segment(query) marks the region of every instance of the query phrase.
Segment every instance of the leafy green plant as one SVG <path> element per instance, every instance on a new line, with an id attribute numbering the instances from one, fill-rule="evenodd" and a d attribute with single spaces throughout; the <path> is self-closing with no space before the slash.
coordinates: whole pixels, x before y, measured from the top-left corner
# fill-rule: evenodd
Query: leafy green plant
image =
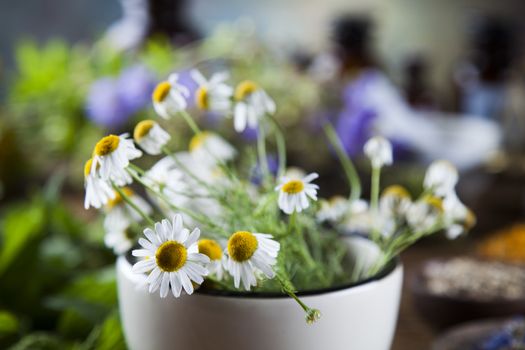
<path id="1" fill-rule="evenodd" d="M 84 219 L 79 221 L 60 195 L 60 177 L 49 182 L 44 191 L 36 193 L 28 200 L 18 202 L 4 209 L 0 217 L 0 308 L 0 347 L 16 349 L 91 349 L 124 347 L 116 311 L 116 294 L 113 258 L 101 245 L 99 222 L 89 223 Z M 95 329 L 102 330 L 96 334 Z"/>

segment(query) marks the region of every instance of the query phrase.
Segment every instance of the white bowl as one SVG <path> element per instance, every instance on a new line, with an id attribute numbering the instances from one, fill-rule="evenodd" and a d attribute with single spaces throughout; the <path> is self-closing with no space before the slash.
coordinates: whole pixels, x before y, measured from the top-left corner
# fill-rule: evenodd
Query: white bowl
<path id="1" fill-rule="evenodd" d="M 264 350 L 318 350 L 322 349 L 339 350 L 386 350 L 390 348 L 396 325 L 402 284 L 403 268 L 399 262 L 377 277 L 360 284 L 335 290 L 304 294 L 300 297 L 306 304 L 321 311 L 322 318 L 311 326 L 305 323 L 303 310 L 292 299 L 282 296 L 265 297 L 254 294 L 249 296 L 229 295 L 215 295 L 197 292 L 190 296 L 184 295 L 177 299 L 170 296 L 162 300 L 158 294 L 151 294 L 146 290 L 136 288 L 136 283 L 143 277 L 132 273 L 130 263 L 122 255 L 117 262 L 117 276 L 120 311 L 127 343 L 131 350 L 162 350 L 166 349 L 219 350 L 223 349 Z M 343 240 L 365 265 L 371 264 L 378 255 L 378 248 L 367 239 L 352 237 Z"/>

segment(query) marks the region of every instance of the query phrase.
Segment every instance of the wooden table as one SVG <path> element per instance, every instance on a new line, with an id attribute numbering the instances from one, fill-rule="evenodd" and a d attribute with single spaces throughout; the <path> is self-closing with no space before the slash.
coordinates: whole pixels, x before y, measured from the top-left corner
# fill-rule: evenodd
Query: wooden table
<path id="1" fill-rule="evenodd" d="M 424 242 L 421 242 L 410 248 L 402 254 L 402 261 L 404 265 L 404 283 L 398 323 L 394 340 L 391 350 L 423 350 L 430 349 L 432 342 L 439 334 L 431 329 L 419 316 L 416 311 L 413 304 L 410 286 L 411 277 L 421 266 L 423 262 L 429 259 L 440 257 L 449 257 L 466 254 L 470 254 L 473 250 L 474 244 L 471 240 L 465 239 L 461 239 L 457 241 L 451 241 L 431 239 Z"/>

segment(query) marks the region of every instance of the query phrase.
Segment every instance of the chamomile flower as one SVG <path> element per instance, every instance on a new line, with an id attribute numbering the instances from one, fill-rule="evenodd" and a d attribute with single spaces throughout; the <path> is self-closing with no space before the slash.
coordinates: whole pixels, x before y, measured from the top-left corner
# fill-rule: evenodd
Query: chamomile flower
<path id="1" fill-rule="evenodd" d="M 157 114 L 158 114 L 165 119 L 169 119 L 174 115 L 179 112 L 186 109 L 187 105 L 186 98 L 189 97 L 189 90 L 184 86 L 177 83 L 178 79 L 178 74 L 171 74 L 167 81 L 160 82 L 156 87 L 152 95 L 153 106 Z"/>
<path id="2" fill-rule="evenodd" d="M 393 185 L 386 188 L 383 192 L 380 199 L 379 204 L 379 209 L 381 214 L 387 216 L 391 218 L 399 219 L 404 217 L 409 208 L 411 204 L 411 197 L 407 190 L 401 186 L 397 185 Z"/>
<path id="3" fill-rule="evenodd" d="M 317 200 L 317 191 L 320 187 L 310 182 L 319 177 L 317 173 L 312 173 L 301 179 L 295 178 L 283 178 L 283 181 L 274 189 L 279 192 L 278 204 L 280 209 L 287 214 L 291 214 L 294 212 L 300 212 L 309 207 L 309 198 L 314 201 Z"/>
<path id="4" fill-rule="evenodd" d="M 211 260 L 207 267 L 210 274 L 214 274 L 218 280 L 222 280 L 223 276 L 224 276 L 225 256 L 223 253 L 223 249 L 220 244 L 216 241 L 211 239 L 202 239 L 198 241 L 198 252 L 205 255 Z"/>
<path id="5" fill-rule="evenodd" d="M 276 263 L 280 245 L 278 242 L 272 239 L 272 235 L 260 233 L 253 233 L 246 231 L 237 231 L 229 238 L 226 251 L 227 257 L 226 264 L 226 268 L 234 280 L 234 287 L 239 288 L 241 282 L 246 290 L 250 290 L 251 286 L 257 286 L 257 281 L 256 274 L 261 273 L 268 278 L 273 278 L 275 274 L 272 268 Z"/>
<path id="6" fill-rule="evenodd" d="M 171 203 L 177 206 L 184 205 L 188 199 L 183 193 L 187 191 L 188 187 L 184 172 L 180 170 L 176 162 L 172 156 L 168 156 L 163 158 L 156 163 L 147 171 L 145 173 L 142 180 L 150 187 L 154 190 L 162 193 L 169 199 Z M 158 201 L 158 205 L 164 205 L 164 201 Z M 154 196 L 155 200 L 158 197 Z"/>
<path id="7" fill-rule="evenodd" d="M 105 234 L 104 238 L 104 242 L 107 247 L 113 249 L 114 253 L 118 255 L 124 254 L 131 249 L 134 243 L 132 235 L 130 234 L 129 221 L 124 219 L 124 220 L 115 221 L 113 224 Z"/>
<path id="8" fill-rule="evenodd" d="M 214 74 L 208 81 L 198 70 L 192 70 L 191 75 L 194 80 L 199 86 L 195 94 L 195 99 L 196 105 L 200 110 L 211 111 L 225 114 L 230 112 L 231 106 L 231 99 L 233 92 L 232 88 L 224 83 L 228 78 L 228 74 L 223 72 Z"/>
<path id="9" fill-rule="evenodd" d="M 386 165 L 391 165 L 393 162 L 393 155 L 392 146 L 390 142 L 386 139 L 380 136 L 375 136 L 367 141 L 364 146 L 364 152 L 371 161 L 372 167 L 376 168 L 380 168 Z"/>
<path id="10" fill-rule="evenodd" d="M 283 176 L 287 178 L 301 178 L 306 176 L 307 175 L 305 170 L 299 167 L 292 166 L 287 168 L 286 168 L 285 172 Z"/>
<path id="11" fill-rule="evenodd" d="M 335 196 L 327 200 L 321 200 L 321 207 L 316 216 L 318 222 L 325 222 L 336 223 L 340 221 L 347 213 L 349 209 L 349 203 L 347 199 L 341 196 Z"/>
<path id="12" fill-rule="evenodd" d="M 99 208 L 107 203 L 111 199 L 115 198 L 115 193 L 111 186 L 107 181 L 100 178 L 96 170 L 97 169 L 92 169 L 93 165 L 92 159 L 89 159 L 85 164 L 84 170 L 85 190 L 85 197 L 84 206 L 86 210 L 91 206 L 97 208 Z"/>
<path id="13" fill-rule="evenodd" d="M 234 114 L 234 127 L 237 132 L 241 132 L 245 130 L 247 126 L 254 129 L 258 126 L 258 121 L 267 114 L 274 114 L 276 109 L 275 102 L 268 96 L 266 92 L 255 83 L 247 80 L 242 82 L 236 87 L 234 97 L 235 101 Z"/>
<path id="14" fill-rule="evenodd" d="M 443 203 L 444 214 L 450 225 L 446 230 L 446 234 L 449 239 L 455 239 L 472 228 L 476 222 L 476 218 L 473 212 L 460 201 L 455 192 L 452 192 L 444 198 Z"/>
<path id="15" fill-rule="evenodd" d="M 123 186 L 132 182 L 132 178 L 126 170 L 130 160 L 140 157 L 143 153 L 136 148 L 132 140 L 128 139 L 129 134 L 123 134 L 119 136 L 113 135 L 107 136 L 101 139 L 96 145 L 93 152 L 93 158 L 92 173 L 97 169 L 102 179 L 114 181 L 117 186 Z"/>
<path id="16" fill-rule="evenodd" d="M 235 157 L 237 152 L 229 143 L 217 134 L 209 132 L 202 132 L 192 137 L 189 144 L 189 151 L 193 158 L 198 161 L 208 165 L 212 165 L 223 162 L 227 162 Z"/>
<path id="17" fill-rule="evenodd" d="M 142 248 L 131 251 L 134 256 L 145 259 L 134 264 L 132 271 L 136 273 L 149 273 L 145 283 L 149 285 L 149 292 L 154 294 L 160 287 L 160 297 L 165 298 L 170 290 L 175 297 L 179 297 L 183 288 L 189 296 L 194 292 L 192 281 L 199 285 L 204 281 L 203 277 L 209 275 L 206 266 L 210 260 L 206 255 L 199 253 L 197 243 L 201 232 L 197 227 L 191 232 L 183 226 L 183 220 L 181 215 L 175 215 L 172 222 L 165 219 L 155 224 L 154 230 L 147 228 L 143 232 L 147 239 L 142 238 L 138 241 Z"/>
<path id="18" fill-rule="evenodd" d="M 454 165 L 448 161 L 444 160 L 439 160 L 432 163 L 427 170 L 424 180 L 424 187 L 432 191 L 436 196 L 443 197 L 447 196 L 449 193 L 454 192 L 455 185 L 457 184 L 459 177 L 458 172 Z"/>
<path id="19" fill-rule="evenodd" d="M 348 203 L 348 211 L 346 215 L 342 225 L 347 232 L 354 233 L 356 232 L 361 233 L 367 233 L 371 230 L 373 223 L 373 219 L 369 209 L 369 204 L 365 200 L 359 199 Z"/>
<path id="20" fill-rule="evenodd" d="M 427 231 L 437 224 L 443 214 L 443 201 L 439 198 L 431 195 L 427 195 L 421 199 L 411 204 L 407 212 L 407 220 L 409 225 L 418 232 Z"/>
<path id="21" fill-rule="evenodd" d="M 124 221 L 129 224 L 133 222 L 139 222 L 142 220 L 142 216 L 129 204 L 125 200 L 117 191 L 115 195 L 114 199 L 109 200 L 106 206 L 106 216 L 104 220 L 104 226 L 107 232 L 108 231 L 119 229 Z M 152 208 L 146 201 L 136 194 L 128 187 L 124 187 L 120 189 L 128 199 L 138 208 L 144 213 L 148 215 L 152 213 Z"/>
<path id="22" fill-rule="evenodd" d="M 143 120 L 136 125 L 133 136 L 136 143 L 147 153 L 151 155 L 159 155 L 161 152 L 163 147 L 167 144 L 171 137 L 159 124 L 152 120 Z"/>

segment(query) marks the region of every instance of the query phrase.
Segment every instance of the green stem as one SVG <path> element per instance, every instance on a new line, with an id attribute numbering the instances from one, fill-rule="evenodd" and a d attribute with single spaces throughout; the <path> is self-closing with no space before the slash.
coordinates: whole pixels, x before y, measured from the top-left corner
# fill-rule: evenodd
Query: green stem
<path id="1" fill-rule="evenodd" d="M 320 311 L 311 308 L 307 305 L 296 295 L 289 282 L 284 280 L 282 277 L 277 274 L 276 276 L 278 280 L 281 285 L 283 291 L 295 301 L 296 301 L 299 306 L 303 309 L 306 314 L 306 321 L 310 324 L 316 321 L 320 316 Z"/>
<path id="2" fill-rule="evenodd" d="M 379 191 L 380 183 L 380 178 L 381 168 L 379 167 L 374 167 L 372 168 L 371 189 L 371 208 L 376 211 L 378 210 Z"/>
<path id="3" fill-rule="evenodd" d="M 132 177 L 144 187 L 152 192 L 156 195 L 163 201 L 172 209 L 176 211 L 179 211 L 191 217 L 195 220 L 204 224 L 213 229 L 222 232 L 225 236 L 229 234 L 221 227 L 215 224 L 210 220 L 206 217 L 202 215 L 199 215 L 191 211 L 181 207 L 175 205 L 161 192 L 153 188 L 146 183 L 135 173 L 131 171 L 128 171 Z"/>
<path id="4" fill-rule="evenodd" d="M 288 231 L 289 236 L 295 233 L 297 234 L 298 238 L 294 236 L 292 240 L 298 243 L 298 252 L 303 259 L 308 265 L 312 269 L 316 267 L 317 265 L 311 255 L 303 233 L 302 231 L 298 229 L 297 222 L 297 214 L 296 210 L 289 216 Z"/>
<path id="5" fill-rule="evenodd" d="M 282 288 L 285 293 L 286 293 L 296 301 L 301 307 L 304 311 L 308 311 L 310 308 L 303 301 L 299 299 L 295 293 L 296 292 L 292 289 L 289 281 L 285 281 L 279 274 L 276 274 L 276 277 Z"/>
<path id="6" fill-rule="evenodd" d="M 191 129 L 195 135 L 196 135 L 202 132 L 193 119 L 185 110 L 183 110 L 179 111 L 179 113 L 183 118 Z"/>
<path id="7" fill-rule="evenodd" d="M 373 220 L 377 219 L 379 214 L 378 205 L 379 197 L 380 179 L 381 167 L 372 167 L 371 182 L 370 209 L 373 216 Z M 372 239 L 379 244 L 380 236 L 381 236 L 376 227 L 375 224 L 372 229 Z"/>
<path id="8" fill-rule="evenodd" d="M 347 180 L 350 186 L 350 192 L 349 199 L 352 201 L 359 199 L 361 195 L 361 184 L 356 170 L 354 165 L 351 160 L 346 153 L 342 144 L 333 126 L 329 123 L 325 123 L 323 127 L 325 132 L 339 159 L 342 165 L 346 175 Z"/>
<path id="9" fill-rule="evenodd" d="M 205 182 L 198 177 L 183 164 L 174 153 L 169 150 L 166 146 L 163 146 L 162 149 L 163 153 L 168 156 L 172 158 L 180 169 L 183 171 L 200 185 L 204 186 L 210 193 L 214 193 L 214 189 Z"/>
<path id="10" fill-rule="evenodd" d="M 271 175 L 269 170 L 266 150 L 265 135 L 264 128 L 260 124 L 258 130 L 257 145 L 258 155 L 259 159 L 259 163 L 261 167 L 263 178 L 267 178 Z"/>
<path id="11" fill-rule="evenodd" d="M 154 226 L 155 222 L 151 217 L 141 210 L 124 192 L 121 188 L 114 184 L 113 180 L 111 183 L 116 192 L 122 197 L 124 201 L 138 213 L 144 220 L 148 222 L 148 224 Z"/>
<path id="12" fill-rule="evenodd" d="M 276 120 L 273 115 L 268 114 L 268 118 L 271 120 L 274 127 L 276 140 L 277 148 L 279 159 L 278 178 L 283 176 L 286 169 L 286 145 L 284 135 L 282 129 Z"/>
<path id="13" fill-rule="evenodd" d="M 129 163 L 128 167 L 137 172 L 138 174 L 143 175 L 145 174 L 145 171 L 141 168 L 132 163 Z"/>
<path id="14" fill-rule="evenodd" d="M 296 224 L 296 220 L 297 212 L 294 210 L 292 214 L 289 216 L 288 229 L 288 233 L 289 235 L 293 233 L 294 230 L 295 232 Z"/>

